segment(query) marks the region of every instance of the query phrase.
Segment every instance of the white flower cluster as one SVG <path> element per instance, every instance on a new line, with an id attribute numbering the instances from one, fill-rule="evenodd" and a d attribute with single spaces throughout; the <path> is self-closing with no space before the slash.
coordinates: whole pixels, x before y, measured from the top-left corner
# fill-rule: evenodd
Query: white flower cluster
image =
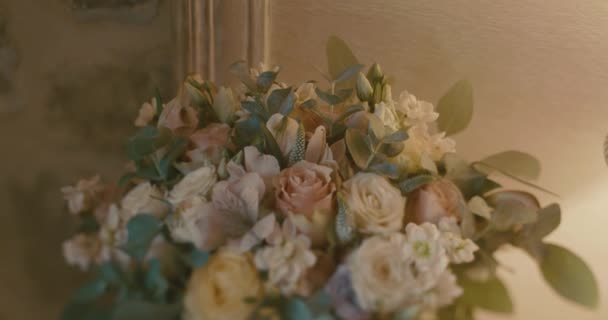
<path id="1" fill-rule="evenodd" d="M 456 220 L 445 218 L 440 221 L 440 228 L 430 222 L 419 225 L 411 223 L 406 226 L 405 233 L 395 233 L 370 237 L 353 253 L 348 262 L 352 280 L 352 285 L 356 293 L 358 304 L 366 311 L 394 312 L 412 305 L 417 305 L 427 309 L 436 309 L 450 304 L 462 293 L 462 289 L 457 285 L 455 276 L 448 267 L 450 263 L 465 263 L 474 260 L 474 253 L 478 248 L 471 240 L 462 238 Z"/>
<path id="2" fill-rule="evenodd" d="M 385 101 L 375 105 L 374 113 L 383 123 L 394 131 L 403 128 L 407 129 L 409 137 L 405 143 L 405 147 L 401 154 L 396 157 L 398 162 L 405 162 L 412 167 L 417 168 L 423 168 L 435 173 L 436 169 L 434 162 L 440 161 L 444 154 L 448 153 L 455 152 L 455 142 L 450 138 L 445 137 L 445 132 L 433 133 L 435 123 L 439 115 L 434 109 L 433 105 L 427 101 L 418 100 L 415 96 L 405 91 L 400 94 L 398 101 L 393 101 L 389 94 Z"/>

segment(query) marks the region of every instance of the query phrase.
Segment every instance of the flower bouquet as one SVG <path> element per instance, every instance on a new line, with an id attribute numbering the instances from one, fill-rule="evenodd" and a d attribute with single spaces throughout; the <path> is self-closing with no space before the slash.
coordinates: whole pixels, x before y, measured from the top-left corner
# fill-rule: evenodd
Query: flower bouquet
<path id="1" fill-rule="evenodd" d="M 501 175 L 522 181 L 538 174 L 538 162 L 528 154 L 509 150 L 471 164 L 457 157 L 451 135 L 464 129 L 472 117 L 473 95 L 469 82 L 457 82 L 435 107 L 405 91 L 394 97 L 389 79 L 376 63 L 366 72 L 343 41 L 332 36 L 328 42 L 329 75 L 327 85 L 310 81 L 293 87 L 278 81 L 279 68 L 249 69 L 243 61 L 230 66 L 243 85 L 233 88 L 220 87 L 195 75 L 188 78 L 176 98 L 166 102 L 158 95 L 140 109 L 135 125 L 140 128 L 125 144 L 131 170 L 122 177 L 117 187 L 103 186 L 98 176 L 62 189 L 70 211 L 80 222 L 77 233 L 62 246 L 67 262 L 84 270 L 94 269 L 95 278 L 78 289 L 62 316 L 67 319 L 308 319 L 472 319 L 476 309 L 512 313 L 512 302 L 496 271 L 503 266 L 493 255 L 506 246 L 523 250 L 537 261 L 543 277 L 562 296 L 590 308 L 598 304 L 598 289 L 591 271 L 581 259 L 563 247 L 542 240 L 560 224 L 559 205 L 542 206 L 533 194 L 504 188 L 492 178 Z"/>

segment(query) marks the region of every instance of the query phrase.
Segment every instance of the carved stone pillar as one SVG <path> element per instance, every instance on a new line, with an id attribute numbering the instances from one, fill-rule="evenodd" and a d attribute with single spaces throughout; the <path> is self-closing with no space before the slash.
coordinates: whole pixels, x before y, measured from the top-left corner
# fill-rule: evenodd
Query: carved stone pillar
<path id="1" fill-rule="evenodd" d="M 174 32 L 176 47 L 176 80 L 180 84 L 188 74 L 197 73 L 201 74 L 204 78 L 216 81 L 221 84 L 229 84 L 232 80 L 228 75 L 228 66 L 235 61 L 242 60 L 248 61 L 251 66 L 256 66 L 261 62 L 266 63 L 269 55 L 270 37 L 269 32 L 270 28 L 269 13 L 270 0 L 176 0 L 173 8 L 174 26 Z"/>

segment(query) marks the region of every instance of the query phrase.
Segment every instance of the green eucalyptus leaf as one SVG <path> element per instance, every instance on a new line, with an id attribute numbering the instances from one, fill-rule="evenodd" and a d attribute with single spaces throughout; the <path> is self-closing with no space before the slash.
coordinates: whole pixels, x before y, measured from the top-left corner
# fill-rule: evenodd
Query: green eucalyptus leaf
<path id="1" fill-rule="evenodd" d="M 169 287 L 168 281 L 165 278 L 162 272 L 161 267 L 160 261 L 157 259 L 152 259 L 148 261 L 148 269 L 145 278 L 145 285 L 147 289 L 151 291 L 156 299 L 162 302 L 166 293 Z"/>
<path id="2" fill-rule="evenodd" d="M 384 176 L 390 179 L 398 179 L 400 175 L 399 168 L 395 165 L 389 162 L 384 162 L 382 163 L 374 164 L 369 168 L 371 171 Z"/>
<path id="3" fill-rule="evenodd" d="M 313 320 L 313 316 L 312 312 L 305 302 L 298 298 L 291 298 L 287 303 L 285 307 L 285 313 L 286 319 L 295 320 Z"/>
<path id="4" fill-rule="evenodd" d="M 263 93 L 266 93 L 270 88 L 276 79 L 278 73 L 273 71 L 266 71 L 262 73 L 258 76 L 257 82 L 257 86 L 259 91 Z"/>
<path id="5" fill-rule="evenodd" d="M 111 319 L 111 315 L 112 311 L 111 306 L 97 305 L 98 304 L 72 302 L 64 308 L 60 317 L 61 320 L 107 320 Z"/>
<path id="6" fill-rule="evenodd" d="M 305 101 L 299 105 L 301 108 L 310 109 L 316 106 L 317 102 L 315 101 L 317 100 L 311 99 Z"/>
<path id="7" fill-rule="evenodd" d="M 148 320 L 152 319 L 157 320 L 178 320 L 182 309 L 181 304 L 156 304 L 148 302 L 136 300 L 130 300 L 119 304 L 116 307 L 111 320 Z"/>
<path id="8" fill-rule="evenodd" d="M 156 113 L 159 117 L 163 110 L 163 105 L 161 96 L 160 91 L 157 87 L 155 90 L 155 91 Z"/>
<path id="9" fill-rule="evenodd" d="M 261 133 L 262 129 L 266 125 L 256 116 L 251 116 L 246 119 L 235 124 L 235 141 L 238 146 L 243 147 L 251 144 Z"/>
<path id="10" fill-rule="evenodd" d="M 493 170 L 499 170 L 510 175 L 530 180 L 535 180 L 539 178 L 541 170 L 541 166 L 540 161 L 530 154 L 514 150 L 507 151 L 504 151 L 488 157 L 480 161 L 483 164 L 490 167 L 490 172 Z"/>
<path id="11" fill-rule="evenodd" d="M 267 120 L 268 116 L 266 111 L 262 105 L 256 101 L 250 101 L 246 100 L 241 102 L 241 107 L 252 114 L 262 119 Z"/>
<path id="12" fill-rule="evenodd" d="M 383 143 L 378 151 L 390 158 L 395 157 L 402 153 L 405 147 L 405 144 L 400 142 L 396 142 L 392 143 Z"/>
<path id="13" fill-rule="evenodd" d="M 435 176 L 423 174 L 424 175 L 420 175 L 409 178 L 399 183 L 399 187 L 402 193 L 409 193 L 435 180 Z"/>
<path id="14" fill-rule="evenodd" d="M 280 113 L 284 115 L 288 115 L 292 111 L 295 104 L 295 95 L 293 92 L 291 87 L 287 88 L 273 90 L 270 94 L 267 100 L 267 104 L 269 109 L 269 114 Z"/>
<path id="15" fill-rule="evenodd" d="M 499 231 L 507 231 L 519 225 L 524 225 L 536 222 L 538 217 L 535 209 L 528 206 L 518 201 L 512 200 L 507 200 L 498 202 L 493 213 L 491 223 L 494 228 Z"/>
<path id="16" fill-rule="evenodd" d="M 385 143 L 389 143 L 402 142 L 408 139 L 409 136 L 406 130 L 401 129 L 394 132 L 382 138 L 382 142 Z"/>
<path id="17" fill-rule="evenodd" d="M 345 141 L 352 158 L 355 163 L 358 167 L 362 169 L 366 169 L 373 155 L 373 151 L 367 142 L 368 138 L 365 134 L 356 129 L 350 128 L 346 130 L 345 137 Z"/>
<path id="18" fill-rule="evenodd" d="M 141 159 L 167 144 L 171 141 L 171 131 L 168 129 L 163 127 L 159 128 L 151 126 L 147 126 L 142 128 L 132 137 L 128 140 L 126 146 L 128 159 L 136 161 Z"/>
<path id="19" fill-rule="evenodd" d="M 81 286 L 82 287 L 78 288 L 74 294 L 73 301 L 77 303 L 85 303 L 92 302 L 103 294 L 104 294 L 109 284 L 102 278 L 98 278 Z"/>
<path id="20" fill-rule="evenodd" d="M 348 67 L 337 76 L 333 81 L 336 83 L 340 83 L 347 80 L 351 79 L 363 69 L 364 65 L 360 64 L 356 64 Z"/>
<path id="21" fill-rule="evenodd" d="M 586 263 L 579 257 L 567 249 L 557 245 L 551 244 L 545 244 L 543 248 L 543 255 L 539 263 L 543 276 L 548 283 L 558 294 L 567 299 L 589 308 L 597 308 L 599 301 L 599 291 L 595 276 Z"/>
<path id="22" fill-rule="evenodd" d="M 160 233 L 162 226 L 162 222 L 153 215 L 141 213 L 143 214 L 138 214 L 131 218 L 127 223 L 127 228 L 128 236 L 127 243 L 124 248 L 124 250 L 137 260 L 143 260 L 153 239 Z"/>
<path id="23" fill-rule="evenodd" d="M 315 92 L 320 99 L 324 101 L 330 105 L 336 105 L 342 102 L 344 100 L 337 95 L 335 95 L 321 90 L 317 87 L 316 86 L 315 91 Z"/>
<path id="24" fill-rule="evenodd" d="M 348 68 L 359 64 L 357 59 L 345 41 L 336 36 L 329 36 L 326 46 L 326 52 L 328 64 L 328 70 L 332 79 L 338 79 Z M 354 87 L 356 80 L 353 76 L 348 81 L 344 81 L 338 84 L 339 86 L 346 87 Z"/>
<path id="25" fill-rule="evenodd" d="M 186 262 L 190 267 L 194 268 L 198 268 L 202 267 L 208 263 L 209 259 L 210 256 L 208 252 L 204 252 L 199 250 L 195 248 L 191 250 L 183 257 Z"/>
<path id="26" fill-rule="evenodd" d="M 461 276 L 459 279 L 459 284 L 463 289 L 462 301 L 466 303 L 480 308 L 486 310 L 499 313 L 510 314 L 513 312 L 513 304 L 507 289 L 501 280 L 496 277 L 492 277 L 486 281 L 482 282 L 474 281 L 465 276 Z"/>
<path id="27" fill-rule="evenodd" d="M 401 311 L 396 312 L 392 319 L 393 320 L 416 320 L 419 312 L 419 307 L 417 306 L 413 306 L 405 309 L 399 310 Z"/>
<path id="28" fill-rule="evenodd" d="M 111 284 L 116 284 L 121 282 L 122 278 L 120 269 L 116 266 L 110 262 L 105 262 L 99 266 L 99 271 L 102 279 L 108 283 Z"/>
<path id="29" fill-rule="evenodd" d="M 172 166 L 177 159 L 185 152 L 187 148 L 189 143 L 188 139 L 182 137 L 178 137 L 172 141 L 168 148 L 167 152 L 160 161 L 158 169 L 161 176 L 166 179 Z"/>
<path id="30" fill-rule="evenodd" d="M 452 86 L 446 94 L 442 97 L 440 99 L 437 105 L 437 112 L 439 113 L 439 117 L 437 120 L 437 124 L 440 131 L 446 132 L 446 135 L 452 135 L 462 131 L 467 127 L 471 120 L 473 115 L 473 89 L 471 83 L 465 80 L 461 80 Z"/>
<path id="31" fill-rule="evenodd" d="M 534 225 L 530 226 L 529 234 L 536 239 L 542 239 L 554 231 L 560 225 L 561 221 L 561 210 L 559 204 L 552 204 L 548 206 L 543 208 L 538 211 L 538 216 L 537 221 Z"/>
<path id="32" fill-rule="evenodd" d="M 352 115 L 358 112 L 363 111 L 366 109 L 361 105 L 354 105 L 349 107 L 336 119 L 335 123 L 339 123 L 345 120 Z"/>

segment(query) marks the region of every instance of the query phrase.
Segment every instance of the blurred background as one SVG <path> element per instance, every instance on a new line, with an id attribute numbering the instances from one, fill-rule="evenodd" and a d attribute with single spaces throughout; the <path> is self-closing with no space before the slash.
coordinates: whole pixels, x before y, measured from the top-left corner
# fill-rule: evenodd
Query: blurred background
<path id="1" fill-rule="evenodd" d="M 393 93 L 405 89 L 433 103 L 456 81 L 465 77 L 473 83 L 476 106 L 473 122 L 467 131 L 456 136 L 459 153 L 467 159 L 478 159 L 503 150 L 516 149 L 536 155 L 543 162 L 543 172 L 538 184 L 559 194 L 560 198 L 540 194 L 544 203 L 560 201 L 563 208 L 562 225 L 550 239 L 572 249 L 585 259 L 595 272 L 602 295 L 599 309 L 591 312 L 558 298 L 544 283 L 534 263 L 522 253 L 507 250 L 499 259 L 513 270 L 502 275 L 513 296 L 516 313 L 510 317 L 479 313 L 478 319 L 608 319 L 608 169 L 602 157 L 603 140 L 608 130 L 608 2 L 601 0 L 395 0 L 375 1 L 353 0 L 318 1 L 302 0 L 250 0 L 270 4 L 263 12 L 262 48 L 244 48 L 236 40 L 245 15 L 234 10 L 248 0 L 0 0 L 0 253 L 0 319 L 56 319 L 71 291 L 87 276 L 64 264 L 60 245 L 72 232 L 71 218 L 65 210 L 59 189 L 81 177 L 99 173 L 111 184 L 124 171 L 123 141 L 133 131 L 131 124 L 141 103 L 150 99 L 157 87 L 165 98 L 174 95 L 177 87 L 175 78 L 184 74 L 184 58 L 203 59 L 200 69 L 206 75 L 225 82 L 227 65 L 243 55 L 283 66 L 282 81 L 297 82 L 322 78 L 316 69 L 325 70 L 325 40 L 332 33 L 346 40 L 363 63 L 379 62 L 396 80 Z M 203 45 L 185 50 L 175 32 L 175 4 L 209 5 L 217 19 L 196 25 L 200 32 L 188 33 L 189 41 Z M 210 40 L 204 36 L 210 28 L 218 36 Z"/>

